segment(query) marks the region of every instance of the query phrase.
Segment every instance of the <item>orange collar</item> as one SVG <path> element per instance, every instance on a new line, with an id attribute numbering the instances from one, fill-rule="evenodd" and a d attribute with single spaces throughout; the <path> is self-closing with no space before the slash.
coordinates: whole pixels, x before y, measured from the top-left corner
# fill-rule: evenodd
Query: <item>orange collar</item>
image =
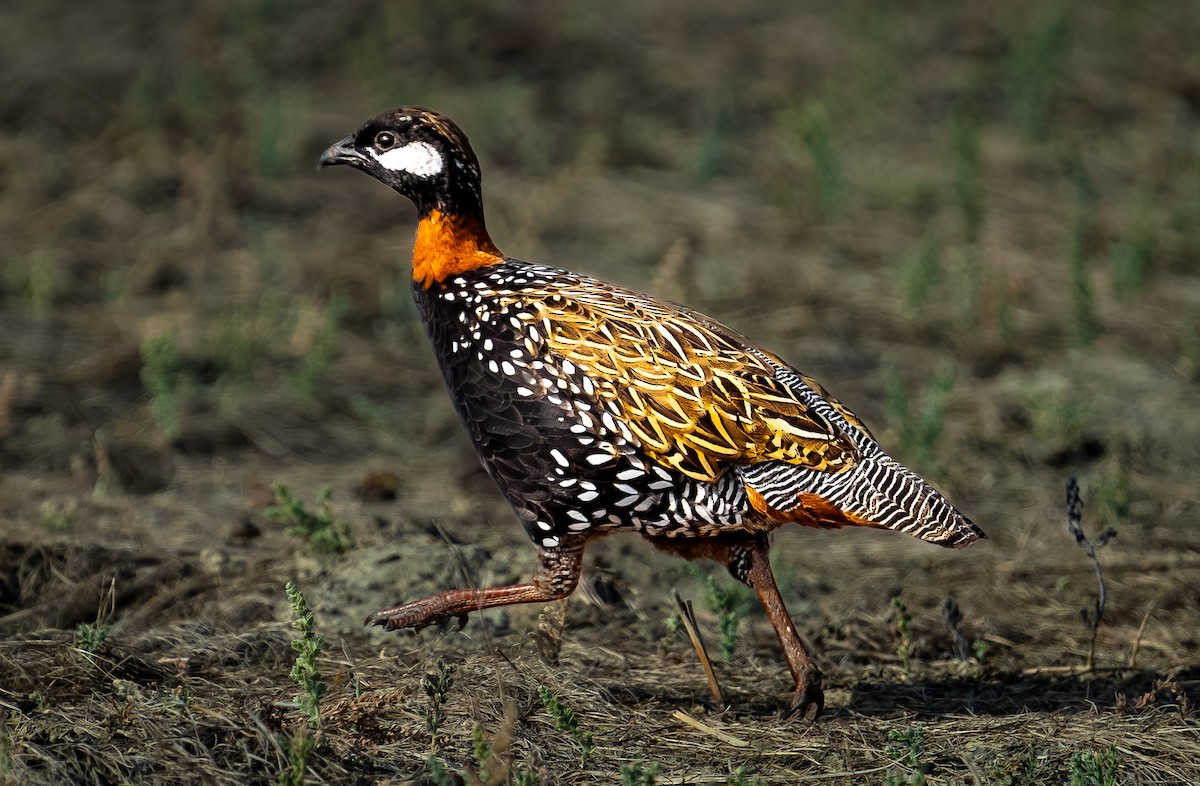
<path id="1" fill-rule="evenodd" d="M 473 217 L 446 215 L 434 209 L 429 215 L 421 220 L 418 225 L 412 263 L 413 279 L 421 283 L 427 289 L 453 275 L 481 267 L 501 263 L 504 258 L 490 238 L 481 220 Z"/>

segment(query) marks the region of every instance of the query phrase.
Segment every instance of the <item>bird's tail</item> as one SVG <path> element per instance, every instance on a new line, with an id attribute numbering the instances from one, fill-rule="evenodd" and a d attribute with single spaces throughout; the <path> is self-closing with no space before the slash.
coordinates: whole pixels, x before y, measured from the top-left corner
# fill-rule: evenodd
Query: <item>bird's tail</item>
<path id="1" fill-rule="evenodd" d="M 864 461 L 847 475 L 846 498 L 842 504 L 847 512 L 866 521 L 870 525 L 903 532 L 925 541 L 948 547 L 962 548 L 987 535 L 958 510 L 938 491 L 922 478 L 884 453 L 879 453 Z"/>
<path id="2" fill-rule="evenodd" d="M 880 451 L 863 458 L 851 471 L 833 474 L 771 462 L 744 468 L 742 474 L 751 503 L 761 513 L 776 521 L 793 521 L 810 526 L 832 528 L 847 526 L 866 526 L 896 530 L 945 547 L 963 548 L 986 535 L 925 480 L 884 453 Z"/>

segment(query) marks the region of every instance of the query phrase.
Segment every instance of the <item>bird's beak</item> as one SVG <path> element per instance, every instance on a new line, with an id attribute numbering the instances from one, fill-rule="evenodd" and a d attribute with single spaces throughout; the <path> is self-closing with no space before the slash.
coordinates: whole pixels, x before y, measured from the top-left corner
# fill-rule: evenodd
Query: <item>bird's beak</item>
<path id="1" fill-rule="evenodd" d="M 327 148 L 320 157 L 318 164 L 319 168 L 337 165 L 347 165 L 360 167 L 367 161 L 364 157 L 354 146 L 355 139 L 353 133 Z"/>

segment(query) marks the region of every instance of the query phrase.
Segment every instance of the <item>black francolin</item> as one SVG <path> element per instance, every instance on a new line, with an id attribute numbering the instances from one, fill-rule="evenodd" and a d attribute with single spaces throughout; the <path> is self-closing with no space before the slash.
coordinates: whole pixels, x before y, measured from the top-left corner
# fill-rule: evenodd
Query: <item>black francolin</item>
<path id="1" fill-rule="evenodd" d="M 615 531 L 634 530 L 664 549 L 691 559 L 713 558 L 757 593 L 778 635 L 797 687 L 788 711 L 813 718 L 822 708 L 821 675 L 798 636 L 774 582 L 768 559 L 769 532 L 788 522 L 827 528 L 858 525 L 897 530 L 943 546 L 963 547 L 985 535 L 927 483 L 886 454 L 857 417 L 810 378 L 729 328 L 697 312 L 584 275 L 513 259 L 499 252 L 485 229 L 479 164 L 463 132 L 449 119 L 425 108 L 405 107 L 376 116 L 323 153 L 320 166 L 347 165 L 367 173 L 415 203 L 419 218 L 412 264 L 413 294 L 453 401 L 486 468 L 541 551 L 532 581 L 508 586 L 448 591 L 373 614 L 366 622 L 392 629 L 421 627 L 493 606 L 563 599 L 576 587 L 587 542 Z"/>

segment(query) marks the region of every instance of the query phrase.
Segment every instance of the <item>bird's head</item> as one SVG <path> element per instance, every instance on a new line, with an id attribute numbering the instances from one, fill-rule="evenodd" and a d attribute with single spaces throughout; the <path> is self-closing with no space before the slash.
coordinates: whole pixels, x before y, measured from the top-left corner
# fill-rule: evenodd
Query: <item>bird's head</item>
<path id="1" fill-rule="evenodd" d="M 355 131 L 324 151 L 319 160 L 319 167 L 346 165 L 361 170 L 411 200 L 417 208 L 420 218 L 436 210 L 444 214 L 483 218 L 479 163 L 465 134 L 453 121 L 434 111 L 414 106 L 407 106 L 380 114 L 364 123 Z"/>

